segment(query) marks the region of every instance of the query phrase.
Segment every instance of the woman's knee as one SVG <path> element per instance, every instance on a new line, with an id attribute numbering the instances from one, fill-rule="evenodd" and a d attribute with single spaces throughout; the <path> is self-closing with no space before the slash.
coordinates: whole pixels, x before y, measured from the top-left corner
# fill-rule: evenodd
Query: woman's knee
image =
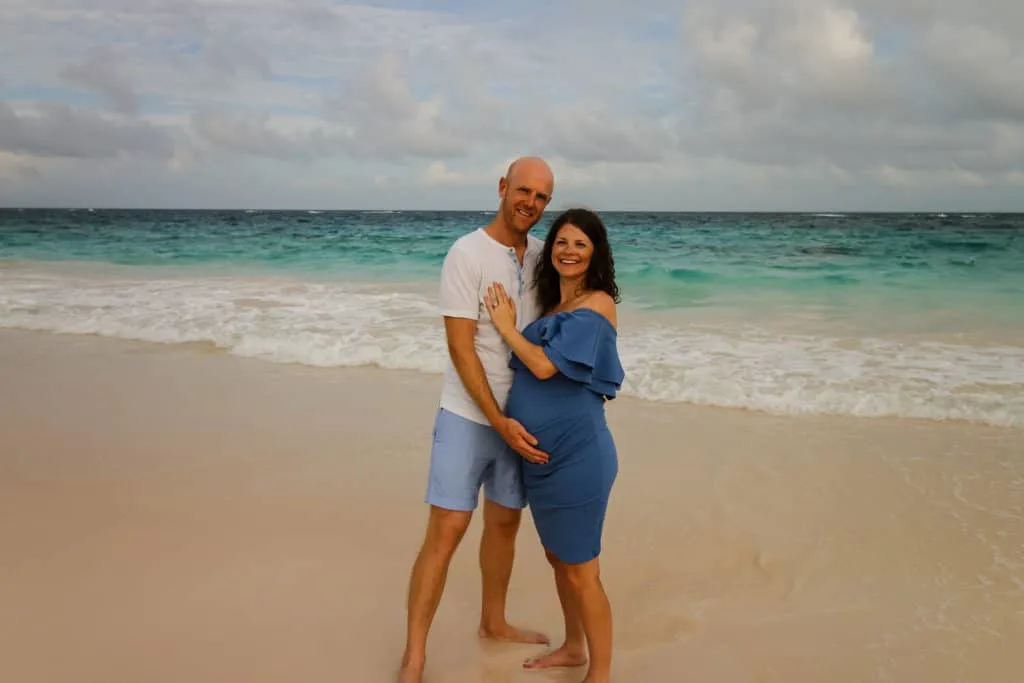
<path id="1" fill-rule="evenodd" d="M 568 564 L 563 564 L 565 574 L 570 585 L 578 592 L 588 589 L 600 583 L 600 577 L 599 560 L 596 558 L 582 563 Z"/>

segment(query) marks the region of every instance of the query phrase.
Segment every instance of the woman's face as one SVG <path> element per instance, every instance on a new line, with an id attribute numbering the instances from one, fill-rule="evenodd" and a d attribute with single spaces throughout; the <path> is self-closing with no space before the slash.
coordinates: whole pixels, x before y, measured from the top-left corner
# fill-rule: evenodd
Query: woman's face
<path id="1" fill-rule="evenodd" d="M 567 223 L 561 227 L 556 235 L 552 250 L 552 263 L 561 278 L 570 279 L 577 278 L 585 274 L 589 268 L 594 249 L 593 244 L 584 232 L 575 226 Z"/>

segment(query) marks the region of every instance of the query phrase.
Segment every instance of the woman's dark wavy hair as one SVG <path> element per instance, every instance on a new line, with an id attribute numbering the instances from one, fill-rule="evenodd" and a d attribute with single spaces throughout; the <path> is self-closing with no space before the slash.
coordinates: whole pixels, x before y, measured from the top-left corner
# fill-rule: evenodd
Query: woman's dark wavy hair
<path id="1" fill-rule="evenodd" d="M 546 237 L 542 258 L 537 273 L 537 292 L 541 309 L 545 313 L 549 312 L 559 304 L 561 298 L 560 277 L 552 262 L 553 247 L 559 230 L 567 224 L 575 226 L 585 233 L 593 245 L 594 249 L 586 276 L 584 285 L 587 290 L 600 290 L 610 295 L 617 304 L 620 300 L 619 292 L 615 279 L 615 267 L 605 225 L 595 212 L 582 208 L 573 208 L 565 211 L 555 219 Z"/>

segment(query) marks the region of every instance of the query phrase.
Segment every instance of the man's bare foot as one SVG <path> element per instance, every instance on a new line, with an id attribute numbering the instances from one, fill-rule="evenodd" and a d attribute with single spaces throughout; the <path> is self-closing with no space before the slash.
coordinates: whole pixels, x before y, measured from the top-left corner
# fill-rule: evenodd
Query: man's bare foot
<path id="1" fill-rule="evenodd" d="M 588 660 L 585 651 L 581 648 L 569 648 L 565 645 L 561 645 L 563 646 L 544 655 L 526 660 L 523 664 L 524 669 L 541 669 L 563 667 L 577 667 L 585 665 Z"/>
<path id="2" fill-rule="evenodd" d="M 501 642 L 519 643 L 528 644 L 541 644 L 546 645 L 550 643 L 550 639 L 545 635 L 539 632 L 517 628 L 506 623 L 496 627 L 489 627 L 481 625 L 478 632 L 480 637 Z"/>

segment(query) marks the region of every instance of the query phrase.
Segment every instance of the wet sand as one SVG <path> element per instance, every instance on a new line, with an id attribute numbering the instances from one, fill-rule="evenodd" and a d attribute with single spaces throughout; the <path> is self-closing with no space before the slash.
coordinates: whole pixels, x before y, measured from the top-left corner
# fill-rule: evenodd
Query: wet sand
<path id="1" fill-rule="evenodd" d="M 316 369 L 235 358 L 200 347 L 169 347 L 93 338 L 2 331 L 0 346 L 0 676 L 19 683 L 391 682 L 403 643 L 406 578 L 426 521 L 423 497 L 431 423 L 439 387 L 438 376 L 367 369 Z M 642 402 L 621 397 L 607 407 L 620 452 L 620 472 L 606 526 L 603 574 L 616 618 L 615 680 L 802 683 L 918 682 L 1017 683 L 1024 673 L 1024 431 L 922 421 L 776 417 L 748 412 Z M 584 672 L 523 672 L 518 665 L 538 647 L 481 643 L 474 634 L 479 613 L 478 518 L 456 557 L 431 638 L 428 682 L 579 681 Z M 508 611 L 511 621 L 561 637 L 555 589 L 527 513 L 520 537 Z"/>

